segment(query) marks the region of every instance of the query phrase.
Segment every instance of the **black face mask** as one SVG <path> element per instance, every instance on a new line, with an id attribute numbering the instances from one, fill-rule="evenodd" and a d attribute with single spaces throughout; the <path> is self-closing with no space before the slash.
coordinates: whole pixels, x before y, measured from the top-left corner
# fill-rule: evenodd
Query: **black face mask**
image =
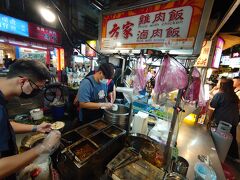
<path id="1" fill-rule="evenodd" d="M 31 98 L 32 98 L 38 95 L 41 91 L 40 89 L 33 89 L 33 91 L 29 94 L 24 93 L 22 88 L 21 86 L 22 92 L 19 97 L 26 99 Z"/>

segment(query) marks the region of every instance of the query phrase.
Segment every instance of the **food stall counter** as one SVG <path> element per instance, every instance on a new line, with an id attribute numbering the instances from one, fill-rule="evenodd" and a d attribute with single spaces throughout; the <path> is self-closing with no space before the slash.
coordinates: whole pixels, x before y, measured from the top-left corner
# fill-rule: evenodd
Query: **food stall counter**
<path id="1" fill-rule="evenodd" d="M 189 165 L 187 176 L 190 179 L 194 179 L 194 167 L 197 162 L 200 162 L 199 158 L 198 160 L 198 155 L 203 155 L 207 156 L 208 155 L 211 162 L 212 167 L 216 173 L 217 177 L 217 179 L 222 180 L 226 179 L 225 178 L 223 170 L 213 141 L 210 132 L 208 131 L 207 130 L 205 126 L 197 124 L 193 126 L 182 123 L 179 132 L 177 142 L 177 146 L 179 150 L 179 156 L 183 157 L 188 161 Z"/>

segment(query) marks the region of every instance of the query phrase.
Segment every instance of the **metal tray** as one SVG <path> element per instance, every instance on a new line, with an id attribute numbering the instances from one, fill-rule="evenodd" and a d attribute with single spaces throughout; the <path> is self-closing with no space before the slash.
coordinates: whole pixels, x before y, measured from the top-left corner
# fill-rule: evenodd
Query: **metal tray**
<path id="1" fill-rule="evenodd" d="M 103 132 L 99 132 L 101 133 L 94 135 L 96 136 L 91 137 L 90 139 L 100 147 L 101 147 L 111 141 L 112 138 L 111 138 L 104 133 Z"/>
<path id="2" fill-rule="evenodd" d="M 110 125 L 106 122 L 102 120 L 98 120 L 94 122 L 91 124 L 94 128 L 95 128 L 99 130 L 101 130 L 107 127 L 108 126 Z"/>
<path id="3" fill-rule="evenodd" d="M 123 133 L 125 132 L 123 131 L 117 127 L 113 125 L 111 126 L 105 130 L 104 131 L 106 134 L 113 138 L 117 137 L 118 136 Z"/>
<path id="4" fill-rule="evenodd" d="M 89 125 L 87 126 L 86 126 L 77 130 L 78 133 L 84 137 L 90 137 L 91 136 L 98 131 L 97 129 Z"/>
<path id="5" fill-rule="evenodd" d="M 66 146 L 70 145 L 84 138 L 80 135 L 80 134 L 75 131 L 71 131 L 66 133 L 62 136 L 61 142 Z"/>
<path id="6" fill-rule="evenodd" d="M 85 140 L 81 142 L 70 148 L 70 150 L 75 156 L 75 158 L 77 161 L 82 163 L 91 157 L 98 149 L 95 145 L 88 140 Z"/>

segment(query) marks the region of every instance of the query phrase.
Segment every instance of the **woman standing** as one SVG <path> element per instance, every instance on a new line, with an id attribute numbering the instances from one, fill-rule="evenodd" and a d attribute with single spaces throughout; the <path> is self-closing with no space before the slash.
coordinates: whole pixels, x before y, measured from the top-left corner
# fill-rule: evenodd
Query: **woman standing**
<path id="1" fill-rule="evenodd" d="M 232 158 L 237 162 L 240 162 L 239 157 L 238 150 L 238 146 L 236 138 L 236 132 L 237 126 L 239 122 L 239 100 L 237 96 L 234 91 L 233 82 L 231 79 L 226 79 L 226 80 L 220 83 L 220 91 L 215 95 L 210 103 L 210 106 L 215 109 L 214 110 L 213 115 L 213 119 L 217 125 L 220 121 L 224 121 L 231 124 L 232 125 L 231 132 L 233 139 L 231 146 L 229 150 L 228 155 Z"/>

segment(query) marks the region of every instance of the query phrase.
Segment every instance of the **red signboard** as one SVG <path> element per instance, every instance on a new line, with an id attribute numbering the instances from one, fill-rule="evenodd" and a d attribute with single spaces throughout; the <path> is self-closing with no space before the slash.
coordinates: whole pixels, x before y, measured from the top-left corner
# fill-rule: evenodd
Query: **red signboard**
<path id="1" fill-rule="evenodd" d="M 30 22 L 28 26 L 29 30 L 29 37 L 40 40 L 45 41 L 56 44 L 61 44 L 61 34 L 55 30 L 47 28 L 31 23 Z"/>
<path id="2" fill-rule="evenodd" d="M 162 4 L 162 3 L 134 9 L 130 10 L 104 14 L 102 18 L 101 49 L 105 50 L 109 50 L 117 48 L 125 48 L 136 49 L 156 47 L 164 49 L 192 49 L 197 36 L 199 26 L 204 8 L 205 0 L 193 0 L 189 1 L 185 0 L 177 0 L 179 1 L 170 2 Z"/>

